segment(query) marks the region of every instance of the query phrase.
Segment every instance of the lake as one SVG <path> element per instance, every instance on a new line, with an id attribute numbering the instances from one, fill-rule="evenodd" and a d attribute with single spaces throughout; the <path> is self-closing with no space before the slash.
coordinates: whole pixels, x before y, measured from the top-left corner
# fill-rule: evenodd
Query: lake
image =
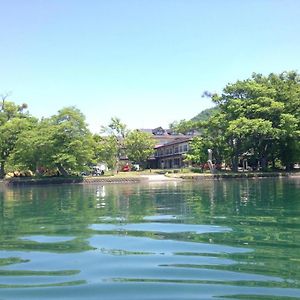
<path id="1" fill-rule="evenodd" d="M 65 185 L 12 188 L 0 186 L 0 224 L 1 228 L 0 257 L 0 300 L 21 299 L 85 299 L 132 300 L 153 299 L 300 299 L 300 177 L 291 179 L 231 180 L 193 182 L 178 182 L 120 185 Z"/>

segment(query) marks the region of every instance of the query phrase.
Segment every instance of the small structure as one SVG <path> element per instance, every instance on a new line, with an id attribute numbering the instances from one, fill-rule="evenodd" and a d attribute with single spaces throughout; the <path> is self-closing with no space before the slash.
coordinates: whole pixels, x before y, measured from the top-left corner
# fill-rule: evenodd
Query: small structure
<path id="1" fill-rule="evenodd" d="M 213 152 L 212 149 L 208 149 L 208 160 L 207 162 L 210 170 L 212 174 L 215 173 L 215 169 L 216 170 L 214 165 L 212 161 L 212 156 Z"/>

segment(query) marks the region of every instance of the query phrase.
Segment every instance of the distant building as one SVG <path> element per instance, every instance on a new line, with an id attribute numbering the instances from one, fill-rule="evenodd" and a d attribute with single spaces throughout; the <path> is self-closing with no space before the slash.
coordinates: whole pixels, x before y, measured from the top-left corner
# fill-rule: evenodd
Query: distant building
<path id="1" fill-rule="evenodd" d="M 189 148 L 189 143 L 191 139 L 191 137 L 180 137 L 178 138 L 177 138 L 171 142 L 156 147 L 155 156 L 157 167 L 163 169 L 181 168 L 186 166 L 186 163 L 184 161 L 184 154 L 188 152 Z"/>
<path id="2" fill-rule="evenodd" d="M 164 129 L 160 127 L 153 129 L 139 129 L 140 131 L 150 133 L 155 141 L 155 154 L 148 160 L 148 164 L 150 168 L 160 168 L 164 169 L 181 168 L 187 164 L 183 161 L 184 159 L 184 154 L 188 152 L 189 148 L 189 141 L 192 139 L 194 132 L 192 132 L 188 135 L 178 134 L 174 132 L 169 129 Z"/>

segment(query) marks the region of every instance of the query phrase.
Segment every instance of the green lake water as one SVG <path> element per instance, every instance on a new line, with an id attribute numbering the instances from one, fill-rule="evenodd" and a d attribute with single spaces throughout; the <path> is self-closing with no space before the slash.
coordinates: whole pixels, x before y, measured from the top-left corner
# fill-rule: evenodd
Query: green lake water
<path id="1" fill-rule="evenodd" d="M 179 182 L 120 185 L 66 185 L 13 188 L 0 186 L 0 300 L 53 299 L 79 300 L 108 299 L 137 300 L 152 299 L 300 299 L 300 178 L 288 179 L 236 180 L 206 181 L 197 183 Z"/>

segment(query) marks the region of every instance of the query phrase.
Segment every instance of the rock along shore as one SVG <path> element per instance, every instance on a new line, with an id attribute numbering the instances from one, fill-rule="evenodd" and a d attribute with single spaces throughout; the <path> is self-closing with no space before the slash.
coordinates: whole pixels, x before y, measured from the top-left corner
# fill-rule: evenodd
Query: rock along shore
<path id="1" fill-rule="evenodd" d="M 98 183 L 96 184 L 117 183 L 137 183 L 142 182 L 148 180 L 140 176 L 130 177 L 119 177 L 111 176 L 103 177 L 99 176 L 95 177 L 83 177 L 79 176 L 77 177 L 47 177 L 43 178 L 43 177 L 39 178 L 29 177 L 28 178 L 22 177 L 15 177 L 8 179 L 3 180 L 3 183 L 9 186 L 17 187 L 31 185 L 41 185 L 62 184 L 91 184 Z"/>

